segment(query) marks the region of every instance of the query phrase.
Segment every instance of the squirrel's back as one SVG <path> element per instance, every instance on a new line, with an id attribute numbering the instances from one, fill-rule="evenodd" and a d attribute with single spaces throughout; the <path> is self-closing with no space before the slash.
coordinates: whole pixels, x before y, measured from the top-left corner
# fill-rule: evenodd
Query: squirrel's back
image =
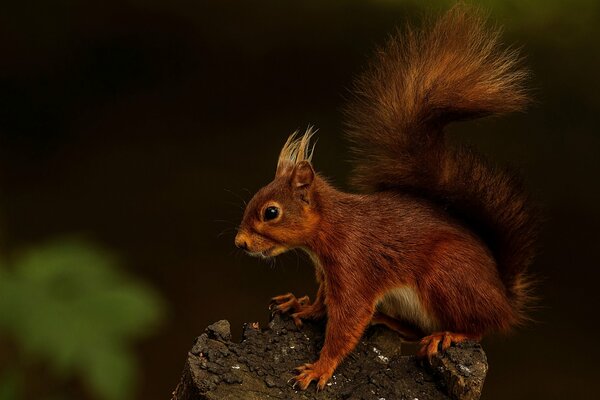
<path id="1" fill-rule="evenodd" d="M 413 194 L 434 202 L 465 223 L 486 242 L 497 262 L 499 273 L 517 314 L 523 319 L 529 285 L 526 270 L 533 258 L 536 227 L 536 219 L 518 178 L 507 171 L 495 167 L 466 147 L 453 148 L 445 145 L 443 128 L 450 122 L 522 110 L 529 100 L 523 84 L 528 74 L 520 66 L 517 51 L 499 46 L 499 31 L 486 29 L 484 17 L 463 5 L 455 7 L 430 26 L 421 30 L 408 29 L 393 36 L 383 48 L 379 50 L 370 66 L 356 82 L 354 98 L 346 110 L 348 134 L 353 143 L 357 161 L 353 176 L 354 183 L 365 191 L 399 191 Z"/>

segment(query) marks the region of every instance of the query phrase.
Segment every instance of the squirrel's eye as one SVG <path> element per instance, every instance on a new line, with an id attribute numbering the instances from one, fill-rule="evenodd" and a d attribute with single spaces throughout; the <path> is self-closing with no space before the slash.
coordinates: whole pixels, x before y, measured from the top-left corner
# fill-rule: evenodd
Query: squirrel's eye
<path id="1" fill-rule="evenodd" d="M 270 206 L 265 209 L 264 214 L 264 220 L 267 221 L 272 220 L 278 217 L 280 212 L 278 207 L 272 206 Z"/>

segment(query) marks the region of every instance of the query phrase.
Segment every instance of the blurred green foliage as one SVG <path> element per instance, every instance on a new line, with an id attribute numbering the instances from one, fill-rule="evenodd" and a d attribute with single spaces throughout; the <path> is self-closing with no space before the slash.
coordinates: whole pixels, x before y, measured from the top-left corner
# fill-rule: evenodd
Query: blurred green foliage
<path id="1" fill-rule="evenodd" d="M 63 380 L 77 376 L 95 393 L 102 399 L 113 400 L 128 398 L 131 394 L 135 380 L 135 361 L 131 346 L 132 340 L 141 336 L 158 323 L 162 314 L 162 305 L 158 296 L 148 288 L 122 275 L 116 260 L 111 254 L 84 241 L 71 239 L 52 242 L 42 246 L 29 249 L 16 257 L 7 266 L 4 259 L 0 265 L 0 335 L 6 335 L 18 345 L 20 356 L 44 362 L 55 375 Z M 19 398 L 20 371 L 13 371 L 0 376 L 0 400 Z"/>
<path id="2" fill-rule="evenodd" d="M 7 373 L 1 376 L 0 377 L 0 400 L 13 400 L 18 398 L 18 378 L 15 372 L 11 370 Z"/>

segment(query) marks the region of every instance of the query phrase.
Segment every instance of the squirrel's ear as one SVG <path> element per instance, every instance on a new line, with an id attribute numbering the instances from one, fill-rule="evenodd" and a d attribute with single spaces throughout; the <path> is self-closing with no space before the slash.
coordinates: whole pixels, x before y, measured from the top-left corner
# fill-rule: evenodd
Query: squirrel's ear
<path id="1" fill-rule="evenodd" d="M 294 168 L 291 174 L 291 184 L 294 189 L 299 188 L 308 188 L 312 183 L 315 177 L 315 173 L 310 162 L 305 160 L 304 160 L 297 163 Z"/>

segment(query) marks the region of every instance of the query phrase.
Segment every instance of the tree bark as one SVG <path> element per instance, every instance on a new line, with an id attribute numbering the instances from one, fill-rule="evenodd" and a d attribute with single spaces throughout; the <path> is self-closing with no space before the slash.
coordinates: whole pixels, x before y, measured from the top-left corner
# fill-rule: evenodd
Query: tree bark
<path id="1" fill-rule="evenodd" d="M 479 343 L 469 342 L 460 344 L 435 357 L 429 362 L 418 359 L 413 356 L 402 356 L 400 350 L 400 340 L 394 332 L 379 326 L 369 328 L 356 348 L 339 367 L 323 391 L 317 393 L 314 384 L 305 391 L 296 390 L 293 386 L 294 368 L 307 362 L 315 361 L 323 342 L 324 324 L 307 322 L 299 329 L 286 317 L 274 315 L 267 329 L 261 330 L 256 323 L 245 325 L 242 343 L 231 342 L 230 323 L 223 320 L 209 326 L 204 334 L 198 337 L 187 358 L 181 379 L 173 394 L 172 400 L 240 400 L 279 399 L 330 400 L 347 399 L 356 400 L 363 399 L 392 400 L 401 399 L 420 400 L 455 399 L 474 400 L 480 397 L 487 369 L 486 357 Z"/>

